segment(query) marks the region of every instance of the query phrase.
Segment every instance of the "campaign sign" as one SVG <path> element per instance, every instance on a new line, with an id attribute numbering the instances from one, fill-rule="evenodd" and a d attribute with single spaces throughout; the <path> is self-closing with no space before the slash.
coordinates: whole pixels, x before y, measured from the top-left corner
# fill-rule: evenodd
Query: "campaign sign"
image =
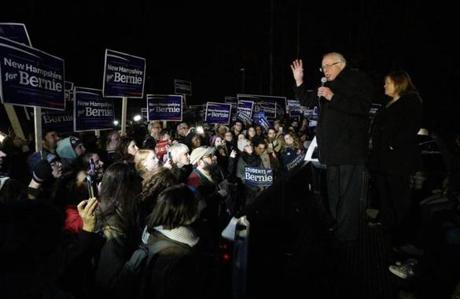
<path id="1" fill-rule="evenodd" d="M 231 121 L 234 122 L 237 120 L 237 113 L 238 99 L 235 97 L 226 96 L 224 99 L 225 99 L 225 103 L 228 103 L 232 105 L 231 112 Z"/>
<path id="2" fill-rule="evenodd" d="M 6 38 L 0 37 L 0 96 L 3 103 L 24 106 L 40 107 L 49 109 L 60 110 L 65 110 L 64 81 L 64 60 L 41 51 Z"/>
<path id="3" fill-rule="evenodd" d="M 291 170 L 302 164 L 305 159 L 305 155 L 304 154 L 300 154 L 296 156 L 296 158 L 286 165 L 287 170 Z"/>
<path id="4" fill-rule="evenodd" d="M 53 130 L 61 134 L 70 133 L 74 131 L 73 112 L 73 107 L 72 103 L 68 102 L 66 106 L 66 110 L 62 111 L 43 109 L 41 113 L 42 117 L 42 132 Z"/>
<path id="5" fill-rule="evenodd" d="M 76 87 L 75 91 L 74 112 L 74 131 L 76 132 L 96 130 L 101 130 L 112 129 L 113 126 L 114 116 L 113 100 L 102 98 L 102 90 L 80 87 Z"/>
<path id="6" fill-rule="evenodd" d="M 32 46 L 27 30 L 25 25 L 21 23 L 0 23 L 0 36 L 5 37 L 11 40 L 24 44 L 28 46 Z"/>
<path id="7" fill-rule="evenodd" d="M 227 124 L 227 126 L 230 122 L 231 108 L 231 104 L 224 103 L 208 102 L 207 101 L 206 108 L 205 116 L 205 120 L 207 123 L 216 124 Z"/>
<path id="8" fill-rule="evenodd" d="M 123 97 L 136 98 L 143 98 L 144 90 L 145 78 L 146 62 L 145 58 L 135 56 L 107 49 L 106 48 L 105 55 L 103 90 L 103 96 L 117 98 Z"/>
<path id="9" fill-rule="evenodd" d="M 188 95 L 192 96 L 192 85 L 191 81 L 176 79 L 174 81 L 174 92 L 175 94 Z"/>
<path id="10" fill-rule="evenodd" d="M 278 96 L 259 95 L 245 94 L 237 94 L 238 99 L 245 100 L 251 100 L 258 104 L 260 108 L 259 110 L 265 112 L 268 119 L 274 119 L 278 117 L 283 117 L 286 112 L 286 97 Z"/>
<path id="11" fill-rule="evenodd" d="M 273 181 L 273 170 L 271 169 L 260 168 L 250 167 L 245 167 L 244 181 L 246 185 L 257 187 L 268 187 L 272 185 Z"/>
<path id="12" fill-rule="evenodd" d="M 155 120 L 164 121 L 182 121 L 183 111 L 183 95 L 158 95 L 148 94 L 147 98 L 148 120 L 151 121 Z"/>
<path id="13" fill-rule="evenodd" d="M 42 132 L 53 130 L 61 134 L 72 133 L 74 128 L 73 125 L 73 114 L 74 88 L 74 82 L 65 81 L 65 93 L 66 109 L 63 111 L 44 109 L 43 108 L 41 112 L 42 118 Z"/>
<path id="14" fill-rule="evenodd" d="M 268 119 L 272 120 L 276 119 L 277 113 L 276 111 L 277 107 L 276 103 L 274 100 L 270 99 L 267 99 L 260 101 L 258 104 L 260 108 L 259 112 L 260 111 L 264 112 L 267 118 Z"/>
<path id="15" fill-rule="evenodd" d="M 252 101 L 240 100 L 238 101 L 237 114 L 237 119 L 238 119 L 246 123 L 251 123 L 254 104 L 254 102 Z"/>
<path id="16" fill-rule="evenodd" d="M 299 117 L 302 115 L 302 111 L 301 106 L 299 100 L 287 100 L 287 109 L 290 116 L 291 117 Z"/>
<path id="17" fill-rule="evenodd" d="M 264 112 L 260 111 L 259 112 L 255 112 L 253 117 L 254 121 L 255 124 L 261 126 L 267 132 L 270 126 L 268 119 L 266 117 Z"/>

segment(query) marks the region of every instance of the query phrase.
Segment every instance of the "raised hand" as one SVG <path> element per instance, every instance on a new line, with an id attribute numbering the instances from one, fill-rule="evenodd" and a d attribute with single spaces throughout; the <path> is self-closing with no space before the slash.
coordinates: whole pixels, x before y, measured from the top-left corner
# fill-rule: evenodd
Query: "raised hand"
<path id="1" fill-rule="evenodd" d="M 94 212 L 97 206 L 97 202 L 96 198 L 90 198 L 89 200 L 85 200 L 79 203 L 77 207 L 78 211 L 79 214 L 82 219 L 83 223 L 83 230 L 89 232 L 94 232 L 96 224 L 96 217 Z"/>
<path id="2" fill-rule="evenodd" d="M 303 75 L 304 77 L 303 68 L 303 63 L 301 59 L 297 59 L 293 61 L 291 65 L 291 69 L 293 74 L 293 76 L 296 82 L 296 85 L 299 86 L 303 84 Z"/>

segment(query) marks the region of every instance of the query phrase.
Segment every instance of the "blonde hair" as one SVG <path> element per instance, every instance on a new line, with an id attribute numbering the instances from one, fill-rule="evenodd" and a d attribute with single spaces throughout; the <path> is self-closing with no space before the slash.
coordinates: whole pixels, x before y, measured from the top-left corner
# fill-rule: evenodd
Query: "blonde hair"
<path id="1" fill-rule="evenodd" d="M 150 153 L 152 153 L 156 156 L 155 151 L 148 149 L 141 149 L 135 154 L 134 159 L 134 164 L 135 168 L 139 175 L 143 177 L 143 179 L 148 172 L 144 165 L 144 162 L 147 158 Z"/>

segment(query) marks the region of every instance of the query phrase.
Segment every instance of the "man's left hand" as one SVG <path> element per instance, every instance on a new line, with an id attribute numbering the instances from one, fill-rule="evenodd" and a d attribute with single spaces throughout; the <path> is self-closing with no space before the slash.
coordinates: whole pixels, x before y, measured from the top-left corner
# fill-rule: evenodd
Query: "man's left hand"
<path id="1" fill-rule="evenodd" d="M 326 87 L 319 87 L 318 90 L 317 95 L 320 97 L 322 97 L 329 101 L 331 101 L 331 100 L 334 95 L 330 88 Z"/>

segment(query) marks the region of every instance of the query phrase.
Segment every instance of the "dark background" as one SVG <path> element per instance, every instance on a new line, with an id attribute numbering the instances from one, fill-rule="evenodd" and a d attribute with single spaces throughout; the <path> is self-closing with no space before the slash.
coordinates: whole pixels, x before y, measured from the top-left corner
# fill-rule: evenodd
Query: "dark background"
<path id="1" fill-rule="evenodd" d="M 34 47 L 66 59 L 66 79 L 79 85 L 95 88 L 102 88 L 104 49 L 108 48 L 147 58 L 146 93 L 173 93 L 173 78 L 192 80 L 194 94 L 189 100 L 189 104 L 223 100 L 223 97 L 241 92 L 292 96 L 291 88 L 293 81 L 288 64 L 296 57 L 303 58 L 306 80 L 312 88 L 318 86 L 321 75 L 318 70 L 322 54 L 329 51 L 342 52 L 351 64 L 371 74 L 383 96 L 383 76 L 393 69 L 404 69 L 410 73 L 425 102 L 425 126 L 444 130 L 458 127 L 457 114 L 459 110 L 458 53 L 458 21 L 460 17 L 453 4 L 423 1 L 342 1 L 337 3 L 330 1 L 313 2 L 296 0 L 282 1 L 218 1 L 211 3 L 192 1 L 187 2 L 135 0 L 121 2 L 109 1 L 1 1 L 0 22 L 25 22 Z M 131 110 L 143 101 L 130 100 Z"/>

